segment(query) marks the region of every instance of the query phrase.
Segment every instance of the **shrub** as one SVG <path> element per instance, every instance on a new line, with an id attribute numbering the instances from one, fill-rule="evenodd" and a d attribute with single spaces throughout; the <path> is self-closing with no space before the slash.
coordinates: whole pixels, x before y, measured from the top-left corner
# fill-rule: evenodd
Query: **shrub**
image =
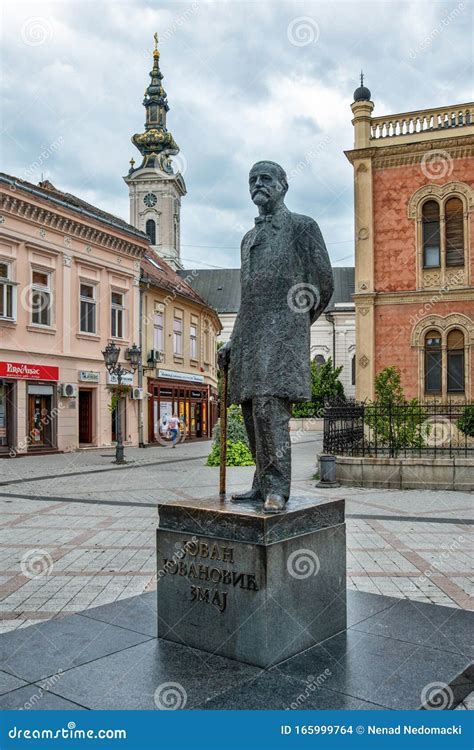
<path id="1" fill-rule="evenodd" d="M 232 405 L 228 408 L 227 419 L 227 447 L 226 466 L 247 466 L 254 465 L 254 463 L 248 443 L 248 439 L 240 406 L 236 405 Z M 212 448 L 207 460 L 207 466 L 220 466 L 220 421 L 214 427 Z"/>
<path id="2" fill-rule="evenodd" d="M 293 406 L 292 416 L 296 418 L 302 418 L 313 417 L 322 415 L 322 410 L 326 401 L 344 399 L 344 389 L 339 377 L 343 367 L 334 367 L 330 357 L 324 364 L 320 365 L 314 361 L 311 362 L 311 384 L 312 394 L 311 401 L 307 402 L 298 403 Z"/>
<path id="3" fill-rule="evenodd" d="M 229 441 L 227 443 L 226 466 L 248 466 L 255 465 L 248 445 L 241 441 L 237 441 L 233 442 Z M 214 444 L 208 457 L 207 462 L 208 466 L 220 466 L 220 444 Z"/>
<path id="4" fill-rule="evenodd" d="M 456 424 L 459 430 L 469 437 L 474 437 L 474 404 L 469 404 L 464 407 L 461 417 L 457 420 Z"/>

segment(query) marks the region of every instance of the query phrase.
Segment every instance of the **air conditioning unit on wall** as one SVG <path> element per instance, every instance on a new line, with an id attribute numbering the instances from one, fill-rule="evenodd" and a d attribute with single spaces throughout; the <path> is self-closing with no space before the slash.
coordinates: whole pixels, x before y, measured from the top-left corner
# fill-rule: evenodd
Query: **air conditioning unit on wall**
<path id="1" fill-rule="evenodd" d="M 65 383 L 61 385 L 61 396 L 68 398 L 76 398 L 78 395 L 78 385 L 70 383 Z"/>
<path id="2" fill-rule="evenodd" d="M 144 389 L 139 387 L 133 387 L 130 393 L 130 395 L 131 399 L 136 400 L 143 400 L 144 396 Z"/>
<path id="3" fill-rule="evenodd" d="M 149 363 L 159 363 L 163 361 L 163 352 L 160 351 L 155 349 L 151 349 L 149 353 L 148 360 Z"/>

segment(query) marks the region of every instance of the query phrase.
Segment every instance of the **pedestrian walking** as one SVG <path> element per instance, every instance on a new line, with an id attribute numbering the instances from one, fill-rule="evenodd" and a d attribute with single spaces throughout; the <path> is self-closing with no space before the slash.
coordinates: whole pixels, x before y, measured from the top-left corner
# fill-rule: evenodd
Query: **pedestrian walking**
<path id="1" fill-rule="evenodd" d="M 177 415 L 174 412 L 168 421 L 168 429 L 172 439 L 172 448 L 175 448 L 179 433 L 179 427 L 180 421 Z"/>

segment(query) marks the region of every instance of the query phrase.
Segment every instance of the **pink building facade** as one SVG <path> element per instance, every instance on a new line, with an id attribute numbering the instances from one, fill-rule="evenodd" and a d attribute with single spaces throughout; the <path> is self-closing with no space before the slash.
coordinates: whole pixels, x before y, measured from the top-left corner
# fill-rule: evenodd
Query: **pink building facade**
<path id="1" fill-rule="evenodd" d="M 146 236 L 127 223 L 69 194 L 62 193 L 47 182 L 36 186 L 0 173 L 0 455 L 14 456 L 47 451 L 72 451 L 80 448 L 113 446 L 118 418 L 110 413 L 111 381 L 105 368 L 102 352 L 108 342 L 113 340 L 121 349 L 120 360 L 128 370 L 125 351 L 139 340 L 139 293 L 140 261 L 149 244 Z M 138 410 L 133 389 L 122 397 L 122 426 L 125 444 L 138 444 Z M 137 386 L 136 375 L 129 378 L 128 386 Z"/>

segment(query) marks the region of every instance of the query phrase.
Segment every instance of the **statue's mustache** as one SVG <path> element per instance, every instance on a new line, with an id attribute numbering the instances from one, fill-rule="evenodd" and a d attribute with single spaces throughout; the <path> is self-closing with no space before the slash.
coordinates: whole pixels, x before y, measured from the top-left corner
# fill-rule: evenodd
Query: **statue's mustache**
<path id="1" fill-rule="evenodd" d="M 266 189 L 262 188 L 256 188 L 254 189 L 253 189 L 251 194 L 252 196 L 253 197 L 259 193 L 261 193 L 265 196 L 268 197 L 269 195 L 268 191 Z"/>

